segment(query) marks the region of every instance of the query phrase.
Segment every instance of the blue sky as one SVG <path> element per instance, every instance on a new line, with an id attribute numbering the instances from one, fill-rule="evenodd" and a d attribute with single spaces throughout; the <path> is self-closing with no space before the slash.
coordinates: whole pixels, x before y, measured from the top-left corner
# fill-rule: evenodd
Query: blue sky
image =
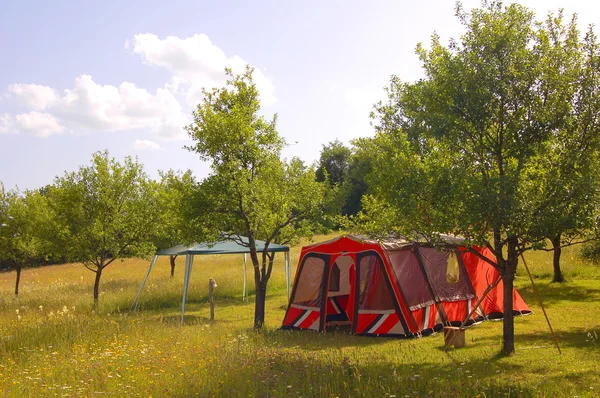
<path id="1" fill-rule="evenodd" d="M 128 155 L 137 156 L 152 177 L 157 177 L 157 170 L 190 169 L 201 179 L 209 170 L 194 154 L 181 148 L 189 142 L 181 127 L 189 122 L 192 107 L 201 100 L 200 87 L 223 86 L 225 65 L 240 70 L 246 62 L 256 68 L 255 76 L 266 116 L 278 113 L 278 131 L 291 144 L 285 151 L 285 157 L 297 156 L 310 163 L 318 158 L 322 145 L 337 139 L 347 142 L 357 137 L 373 135 L 368 116 L 373 103 L 383 98 L 383 88 L 393 73 L 408 82 L 423 76 L 414 49 L 418 42 L 428 43 L 432 33 L 437 32 L 444 39 L 459 38 L 463 31 L 455 16 L 453 1 L 432 0 L 420 2 L 399 1 L 314 1 L 292 2 L 270 1 L 239 2 L 177 1 L 20 1 L 0 0 L 0 179 L 6 187 L 35 188 L 52 182 L 54 177 L 89 163 L 92 153 L 107 148 L 118 160 Z M 523 0 L 522 4 L 536 12 L 538 19 L 563 6 L 567 15 L 578 12 L 580 29 L 600 21 L 600 6 L 591 1 Z M 466 10 L 478 6 L 480 1 L 464 0 Z"/>

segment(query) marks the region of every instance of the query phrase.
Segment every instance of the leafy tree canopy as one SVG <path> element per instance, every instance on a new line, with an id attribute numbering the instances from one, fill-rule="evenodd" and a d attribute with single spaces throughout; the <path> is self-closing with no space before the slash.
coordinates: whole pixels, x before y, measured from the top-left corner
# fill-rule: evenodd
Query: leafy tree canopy
<path id="1" fill-rule="evenodd" d="M 243 75 L 234 76 L 230 70 L 225 71 L 229 77 L 225 87 L 206 92 L 204 99 L 193 113 L 194 122 L 186 129 L 195 143 L 187 149 L 199 154 L 200 158 L 211 163 L 212 173 L 199 186 L 196 192 L 194 205 L 189 207 L 192 212 L 188 217 L 193 224 L 192 238 L 203 237 L 214 240 L 224 236 L 239 242 L 241 236 L 247 236 L 255 277 L 256 295 L 255 327 L 261 327 L 264 320 L 264 303 L 267 284 L 272 270 L 273 258 L 265 249 L 260 260 L 256 251 L 255 241 L 259 239 L 267 242 L 266 249 L 271 242 L 284 244 L 294 242 L 300 235 L 310 235 L 314 226 L 313 220 L 322 212 L 324 185 L 316 181 L 314 171 L 297 158 L 287 161 L 281 159 L 281 151 L 285 143 L 276 130 L 276 115 L 270 121 L 260 114 L 259 94 L 252 79 L 252 69 L 248 67 Z"/>
<path id="2" fill-rule="evenodd" d="M 545 24 L 536 24 L 533 14 L 524 7 L 514 4 L 504 7 L 500 1 L 484 1 L 481 8 L 465 13 L 458 2 L 457 15 L 467 31 L 458 42 L 453 40 L 446 48 L 434 34 L 429 50 L 418 44 L 417 49 L 426 77 L 414 83 L 403 83 L 394 76 L 388 89 L 388 102 L 379 104 L 374 114 L 377 133 L 373 143 L 377 155 L 371 176 L 373 195 L 365 201 L 368 216 L 363 216 L 363 229 L 380 235 L 401 233 L 410 236 L 426 236 L 434 242 L 441 232 L 466 236 L 468 245 L 485 245 L 494 253 L 496 260 L 488 259 L 500 271 L 504 284 L 504 354 L 514 352 L 514 325 L 512 317 L 512 286 L 519 255 L 524 251 L 542 246 L 548 231 L 540 226 L 555 211 L 562 212 L 560 201 L 552 192 L 560 192 L 565 180 L 550 178 L 553 172 L 576 160 L 578 169 L 592 168 L 592 156 L 581 157 L 576 145 L 565 145 L 564 136 L 573 137 L 568 140 L 595 151 L 598 125 L 589 116 L 598 104 L 593 94 L 599 90 L 585 76 L 598 75 L 597 47 L 593 33 L 581 40 L 574 21 L 565 27 L 560 16 L 549 16 Z M 589 206 L 583 205 L 584 195 L 569 195 L 571 205 L 587 208 L 578 216 L 589 218 Z M 560 160 L 562 166 L 548 167 L 549 156 Z M 567 175 L 566 179 L 575 191 L 581 184 Z"/>

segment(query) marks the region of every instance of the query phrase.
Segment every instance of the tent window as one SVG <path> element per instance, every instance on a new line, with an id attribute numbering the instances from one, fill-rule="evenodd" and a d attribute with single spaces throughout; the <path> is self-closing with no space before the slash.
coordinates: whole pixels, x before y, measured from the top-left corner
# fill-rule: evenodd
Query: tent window
<path id="1" fill-rule="evenodd" d="M 294 304 L 310 307 L 320 307 L 322 300 L 321 287 L 326 261 L 322 258 L 316 257 L 309 254 L 304 258 L 293 299 Z"/>
<path id="2" fill-rule="evenodd" d="M 370 254 L 361 258 L 359 262 L 360 271 L 359 292 L 360 290 L 359 305 L 359 310 L 372 310 L 377 311 L 394 309 L 394 300 L 385 279 L 383 272 L 383 264 L 380 256 L 376 254 Z"/>
<path id="3" fill-rule="evenodd" d="M 448 265 L 449 255 L 449 251 L 437 251 L 432 248 L 425 248 L 421 247 L 418 249 L 421 256 L 426 274 L 436 297 L 437 301 L 457 301 L 470 299 L 475 297 L 475 293 L 470 283 L 464 267 L 459 267 L 459 275 L 457 283 L 449 283 L 446 277 L 446 272 Z"/>
<path id="4" fill-rule="evenodd" d="M 431 305 L 435 302 L 428 285 L 428 282 L 420 267 L 417 259 L 414 253 L 410 250 L 404 250 L 402 251 L 396 251 L 388 253 L 391 265 L 395 275 L 397 284 L 398 284 L 411 310 L 414 310 Z"/>
<path id="5" fill-rule="evenodd" d="M 339 292 L 340 290 L 340 269 L 337 263 L 337 261 L 332 267 L 329 279 L 329 292 Z"/>

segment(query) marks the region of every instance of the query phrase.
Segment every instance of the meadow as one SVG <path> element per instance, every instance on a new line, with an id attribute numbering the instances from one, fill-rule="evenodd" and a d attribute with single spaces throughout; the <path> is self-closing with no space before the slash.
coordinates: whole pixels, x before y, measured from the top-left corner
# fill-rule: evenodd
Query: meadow
<path id="1" fill-rule="evenodd" d="M 550 284 L 552 253 L 530 252 L 526 257 L 562 349 L 559 356 L 522 263 L 519 267 L 516 285 L 534 314 L 516 319 L 516 354 L 508 358 L 501 357 L 502 322 L 485 322 L 467 331 L 467 347 L 445 351 L 442 334 L 416 339 L 371 338 L 350 335 L 341 331 L 322 333 L 279 330 L 287 302 L 283 258 L 277 259 L 268 290 L 265 328 L 253 331 L 253 279 L 248 268 L 250 296 L 246 302 L 242 298 L 242 255 L 196 257 L 194 264 L 184 325 L 179 326 L 184 258 L 178 258 L 175 277 L 170 279 L 168 258 L 159 260 L 142 296 L 139 311 L 130 313 L 129 308 L 149 264 L 148 260 L 136 259 L 115 262 L 103 274 L 99 307 L 95 308 L 92 299 L 93 274 L 79 264 L 65 264 L 24 270 L 19 297 L 14 296 L 14 272 L 0 274 L 0 391 L 7 397 L 40 396 L 161 396 L 184 397 L 190 396 L 383 397 L 466 396 L 471 397 L 600 396 L 600 267 L 580 261 L 577 247 L 563 250 L 563 266 L 566 283 Z M 209 277 L 215 278 L 215 322 L 210 324 L 207 288 Z M 292 249 L 292 267 L 295 271 L 299 246 Z"/>

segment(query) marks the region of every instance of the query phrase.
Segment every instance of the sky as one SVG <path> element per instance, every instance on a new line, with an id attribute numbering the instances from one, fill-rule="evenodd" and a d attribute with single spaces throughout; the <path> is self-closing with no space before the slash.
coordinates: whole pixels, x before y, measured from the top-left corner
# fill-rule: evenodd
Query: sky
<path id="1" fill-rule="evenodd" d="M 152 178 L 158 178 L 158 170 L 192 170 L 199 180 L 209 174 L 209 166 L 183 147 L 192 143 L 182 127 L 191 123 L 191 112 L 202 99 L 202 88 L 223 87 L 225 66 L 241 73 L 246 63 L 255 68 L 254 79 L 260 92 L 262 112 L 268 119 L 276 113 L 278 130 L 288 143 L 283 155 L 287 158 L 297 156 L 310 164 L 318 159 L 322 146 L 337 139 L 347 144 L 354 138 L 374 135 L 369 116 L 373 104 L 384 98 L 384 88 L 393 74 L 410 83 L 424 76 L 415 49 L 418 42 L 427 46 L 433 33 L 438 33 L 444 43 L 465 33 L 455 14 L 454 0 L 404 1 L 314 1 L 290 2 L 259 0 L 250 2 L 185 0 L 159 1 L 150 0 L 60 1 L 0 0 L 0 180 L 6 188 L 32 189 L 53 183 L 54 178 L 89 164 L 94 152 L 106 149 L 119 161 L 126 156 L 137 157 Z M 577 12 L 581 32 L 590 24 L 600 25 L 600 2 L 585 0 L 523 0 L 519 3 L 533 10 L 539 20 L 562 7 L 568 17 Z M 463 0 L 465 10 L 482 5 L 479 0 Z"/>

